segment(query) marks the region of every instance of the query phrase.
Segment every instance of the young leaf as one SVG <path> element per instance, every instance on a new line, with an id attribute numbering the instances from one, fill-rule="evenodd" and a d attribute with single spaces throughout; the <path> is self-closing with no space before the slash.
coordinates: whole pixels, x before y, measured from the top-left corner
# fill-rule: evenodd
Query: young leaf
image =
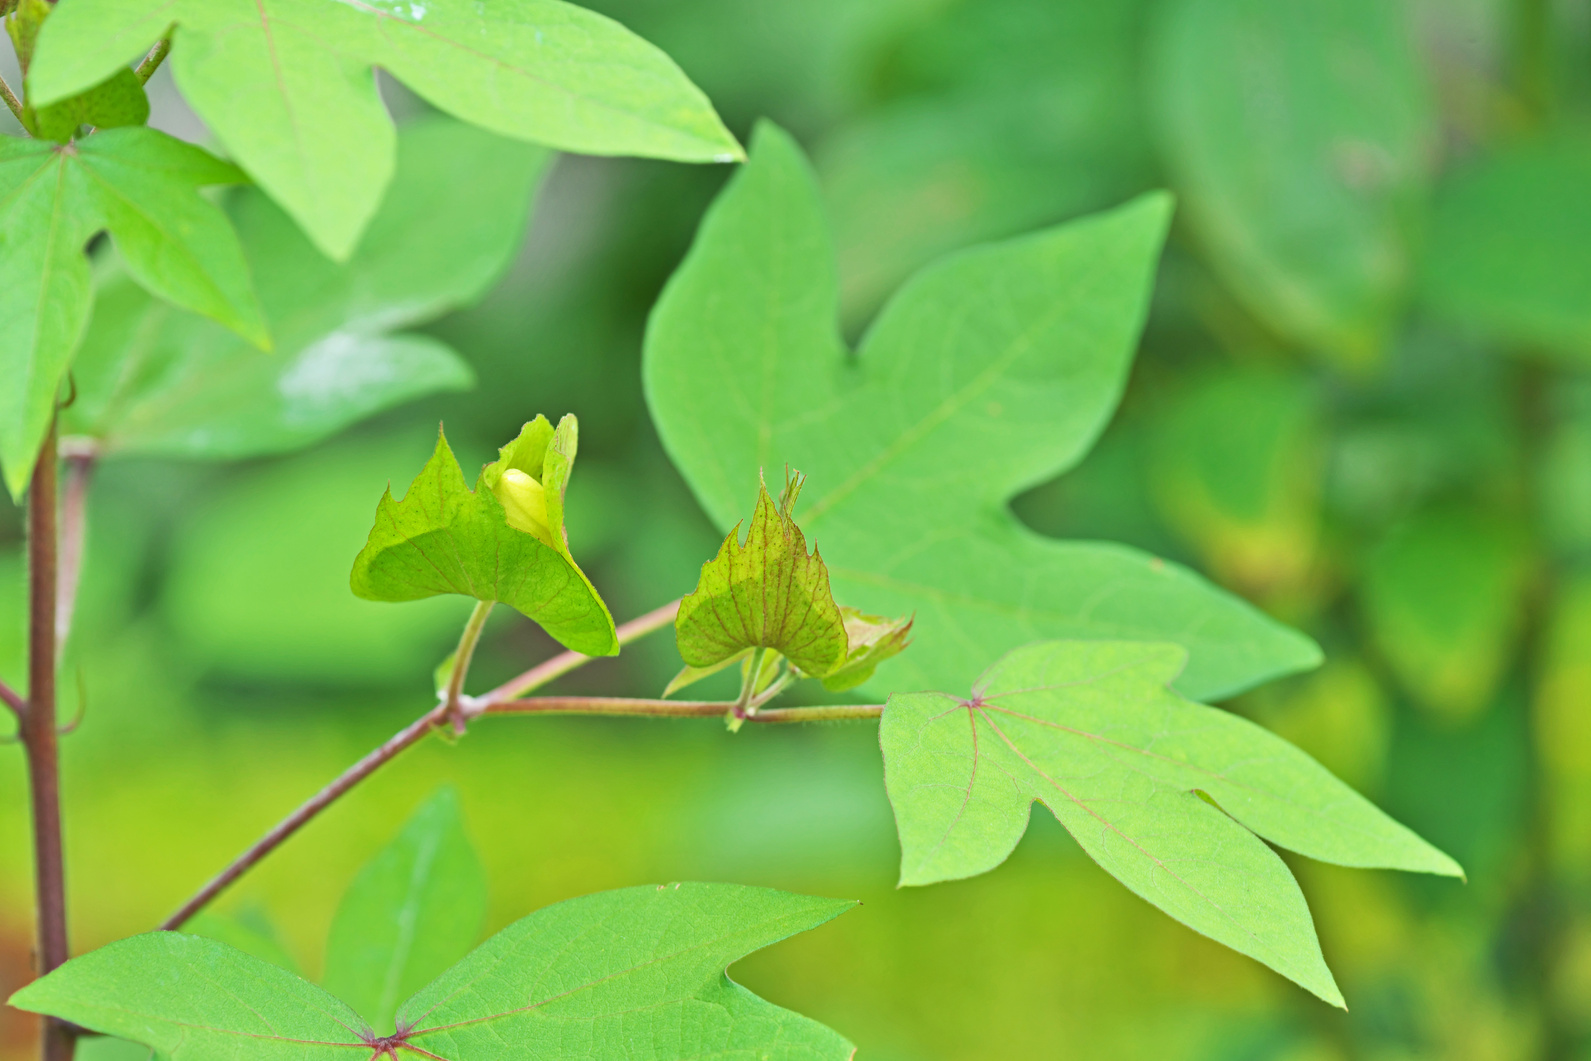
<path id="1" fill-rule="evenodd" d="M 834 693 L 857 687 L 871 678 L 879 664 L 902 652 L 908 645 L 913 619 L 909 617 L 892 620 L 882 616 L 867 615 L 854 608 L 841 606 L 840 611 L 847 636 L 848 647 L 846 657 L 840 665 L 822 677 L 824 687 Z"/>
<path id="2" fill-rule="evenodd" d="M 323 251 L 340 260 L 352 253 L 392 174 L 394 132 L 371 71 L 378 64 L 443 110 L 496 132 L 579 153 L 639 155 L 689 161 L 732 161 L 742 153 L 703 95 L 664 54 L 604 16 L 555 0 L 435 0 L 407 5 L 374 0 L 345 4 L 316 0 L 178 0 L 152 8 L 141 0 L 73 0 L 50 18 L 41 34 L 28 85 L 37 101 L 50 103 L 90 87 L 173 31 L 173 75 L 185 98 L 235 159 L 300 223 Z"/>
<path id="3" fill-rule="evenodd" d="M 239 171 L 197 148 L 145 127 L 111 129 L 67 146 L 0 138 L 0 376 L 14 383 L 0 392 L 0 462 L 13 497 L 22 491 L 53 410 L 57 389 L 81 338 L 92 300 L 84 245 L 95 232 L 108 228 L 131 276 L 153 294 L 224 323 L 250 341 L 267 347 L 269 340 L 240 247 L 225 214 L 197 192 L 201 186 L 240 181 Z"/>
<path id="4" fill-rule="evenodd" d="M 968 700 L 942 693 L 893 694 L 886 707 L 880 729 L 887 785 L 902 845 L 901 884 L 917 885 L 981 874 L 1006 859 L 1025 830 L 1033 800 L 1043 801 L 1093 859 L 1136 893 L 1196 930 L 1263 962 L 1335 1005 L 1343 1001 L 1323 961 L 1304 899 L 1284 864 L 1260 838 L 1323 861 L 1460 876 L 1458 864 L 1382 813 L 1296 747 L 1243 718 L 1185 700 L 1167 686 L 1187 661 L 1187 651 L 1174 644 L 1118 642 L 1045 642 L 1012 651 L 979 679 Z"/>
<path id="5" fill-rule="evenodd" d="M 393 499 L 390 489 L 382 496 L 367 543 L 355 560 L 350 584 L 355 594 L 369 600 L 410 601 L 447 593 L 507 603 L 538 623 L 565 647 L 595 657 L 619 652 L 612 618 L 604 602 L 570 555 L 563 530 L 563 495 L 577 447 L 577 422 L 572 415 L 563 417 L 555 433 L 543 415 L 526 424 L 518 438 L 502 449 L 500 459 L 484 468 L 472 492 L 440 431 L 435 453 L 400 502 Z M 514 526 L 494 490 L 508 471 L 518 471 L 536 480 L 543 493 L 549 535 L 545 538 Z"/>
<path id="6" fill-rule="evenodd" d="M 401 833 L 363 868 L 340 903 L 330 930 L 322 986 L 354 1008 L 379 1035 L 392 1034 L 397 1005 L 465 955 L 476 941 L 487 912 L 486 878 L 478 856 L 465 833 L 457 793 L 444 787 L 416 811 Z"/>
<path id="7" fill-rule="evenodd" d="M 854 1049 L 841 1036 L 820 1024 L 766 1002 L 728 979 L 725 966 L 752 951 L 827 922 L 855 904 L 755 888 L 716 884 L 672 884 L 600 893 L 550 906 L 507 927 L 403 1005 L 396 1034 L 377 1037 L 348 1006 L 314 985 L 215 940 L 167 932 L 132 937 L 79 957 L 14 994 L 9 1004 L 147 1045 L 171 1061 L 248 1058 L 252 1061 L 337 1061 L 353 1057 L 444 1057 L 454 1061 L 536 1061 L 572 1057 L 617 1061 L 643 1055 L 656 1061 L 738 1055 L 787 1061 L 847 1061 Z"/>
<path id="8" fill-rule="evenodd" d="M 799 149 L 784 133 L 764 123 L 755 136 L 752 156 L 709 212 L 691 252 L 651 314 L 643 368 L 649 406 L 667 450 L 712 518 L 726 530 L 744 512 L 759 469 L 784 463 L 804 469 L 821 495 L 804 509 L 804 529 L 821 536 L 836 596 L 877 615 L 916 615 L 916 649 L 886 670 L 887 688 L 962 687 L 1009 646 L 1047 637 L 1127 637 L 1180 641 L 1193 653 L 1180 687 L 1190 694 L 1218 696 L 1319 662 L 1316 646 L 1181 568 L 1119 545 L 1051 541 L 1026 530 L 1008 510 L 1010 497 L 1071 467 L 1085 454 L 1117 403 L 1139 330 L 1170 207 L 1162 194 L 1023 238 L 966 251 L 927 268 L 896 294 L 852 357 L 837 334 L 834 267 L 817 188 Z"/>
<path id="9" fill-rule="evenodd" d="M 255 352 L 211 324 L 149 298 L 112 271 L 101 276 L 94 315 L 73 371 L 79 400 L 63 413 L 63 432 L 93 437 L 97 453 L 234 459 L 301 448 L 377 411 L 430 392 L 471 387 L 474 374 L 460 356 L 431 336 L 388 333 L 421 323 L 483 295 L 521 247 L 532 194 L 549 158 L 546 150 L 492 135 L 446 118 L 407 123 L 400 132 L 398 174 L 352 260 L 339 266 L 318 253 L 286 215 L 255 188 L 240 192 L 230 205 L 278 349 L 273 355 Z M 452 194 L 467 184 L 470 195 Z"/>
<path id="10" fill-rule="evenodd" d="M 829 589 L 828 572 L 816 548 L 808 555 L 803 534 L 790 514 L 801 483 L 796 478 L 777 507 L 763 485 L 759 485 L 759 496 L 743 545 L 738 524 L 724 540 L 716 557 L 703 565 L 697 588 L 681 601 L 675 625 L 680 655 L 691 668 L 709 668 L 758 647 L 775 649 L 803 671 L 819 676 L 827 675 L 846 659 L 846 628 Z"/>
<path id="11" fill-rule="evenodd" d="M 1353 368 L 1376 361 L 1412 274 L 1411 236 L 1417 230 L 1438 131 L 1401 6 L 1377 0 L 1179 0 L 1164 5 L 1153 56 L 1147 66 L 1155 75 L 1151 90 L 1166 156 L 1190 221 L 1223 278 L 1251 312 L 1283 335 Z"/>

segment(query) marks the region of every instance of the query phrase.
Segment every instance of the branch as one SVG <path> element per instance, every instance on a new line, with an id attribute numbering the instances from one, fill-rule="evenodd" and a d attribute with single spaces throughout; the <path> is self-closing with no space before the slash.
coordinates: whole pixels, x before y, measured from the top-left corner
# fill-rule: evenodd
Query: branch
<path id="1" fill-rule="evenodd" d="M 0 94 L 4 99 L 7 106 L 15 116 L 18 122 L 24 125 L 24 133 L 26 136 L 26 124 L 23 119 L 24 106 L 4 79 L 0 77 Z"/>
<path id="2" fill-rule="evenodd" d="M 20 726 L 26 711 L 26 702 L 24 698 L 4 682 L 0 680 L 0 702 L 4 702 L 14 713 Z"/>
<path id="3" fill-rule="evenodd" d="M 723 718 L 738 705 L 733 701 L 683 701 L 628 698 L 567 696 L 526 698 L 491 702 L 477 701 L 466 710 L 470 718 L 491 714 L 596 715 L 661 718 Z M 876 719 L 882 714 L 883 705 L 872 704 L 767 709 L 741 716 L 742 722 L 783 724 L 806 722 Z"/>
<path id="4" fill-rule="evenodd" d="M 212 879 L 159 927 L 175 931 L 261 860 L 358 783 L 427 735 L 432 728 L 450 720 L 456 703 L 466 719 L 481 712 L 474 709 L 479 703 L 512 697 L 535 688 L 596 658 L 573 652 L 565 652 L 520 675 L 483 698 L 470 698 L 455 692 L 456 702 L 443 701 L 368 755 L 296 809 Z M 620 626 L 616 632 L 620 645 L 626 644 L 669 624 L 678 608 L 677 601 Z M 462 685 L 460 662 L 467 661 L 456 657 L 454 675 Z"/>
<path id="5" fill-rule="evenodd" d="M 495 601 L 477 601 L 462 633 L 458 647 L 455 652 L 448 684 L 443 699 L 443 705 L 456 735 L 462 736 L 466 728 L 462 699 L 463 685 L 469 670 L 473 654 Z"/>
<path id="6" fill-rule="evenodd" d="M 140 82 L 146 84 L 170 52 L 171 48 L 171 39 L 169 34 L 155 44 L 140 62 L 134 71 Z"/>
<path id="7" fill-rule="evenodd" d="M 56 713 L 56 624 L 58 539 L 57 504 L 57 429 L 53 417 L 28 488 L 29 633 L 28 708 L 21 718 L 18 734 L 26 750 L 33 832 L 38 935 L 37 952 L 39 975 L 44 975 L 63 964 L 69 957 L 66 916 Z M 43 1061 L 71 1061 L 76 1043 L 70 1031 L 61 1021 L 46 1017 L 43 1025 L 42 1052 Z"/>
<path id="8" fill-rule="evenodd" d="M 480 697 L 480 701 L 506 701 L 541 687 L 553 680 L 597 658 L 574 652 L 564 652 L 526 671 Z M 623 646 L 673 623 L 681 602 L 676 600 L 619 626 L 616 631 L 618 643 Z"/>

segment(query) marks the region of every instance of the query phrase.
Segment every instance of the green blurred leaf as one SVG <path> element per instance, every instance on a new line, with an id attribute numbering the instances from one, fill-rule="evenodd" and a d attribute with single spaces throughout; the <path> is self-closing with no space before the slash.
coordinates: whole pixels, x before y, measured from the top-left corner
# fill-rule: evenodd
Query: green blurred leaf
<path id="1" fill-rule="evenodd" d="M 1313 390 L 1306 378 L 1263 370 L 1227 369 L 1204 376 L 1176 397 L 1158 419 L 1150 470 L 1155 497 L 1164 519 L 1181 533 L 1224 580 L 1245 590 L 1268 596 L 1298 590 L 1314 563 L 1324 465 Z"/>
<path id="2" fill-rule="evenodd" d="M 316 0 L 176 0 L 153 10 L 139 0 L 72 0 L 45 25 L 29 84 L 38 101 L 49 103 L 83 90 L 134 59 L 176 24 L 171 63 L 184 97 L 235 159 L 303 226 L 317 246 L 338 261 L 350 256 L 393 173 L 394 131 L 375 84 L 371 66 L 381 66 L 442 109 L 496 132 L 586 154 L 629 154 L 692 161 L 732 161 L 742 153 L 705 98 L 667 56 L 609 19 L 557 0 L 505 0 L 486 6 L 463 0 L 342 4 Z"/>
<path id="3" fill-rule="evenodd" d="M 446 786 L 419 807 L 399 835 L 362 869 L 339 905 L 328 938 L 322 986 L 356 1010 L 379 1035 L 392 1034 L 397 1005 L 467 954 L 479 934 L 488 908 L 485 872 L 466 834 L 457 792 Z"/>
<path id="4" fill-rule="evenodd" d="M 715 558 L 703 565 L 697 587 L 682 599 L 675 624 L 677 642 L 682 659 L 703 678 L 716 666 L 755 648 L 772 648 L 806 672 L 820 677 L 829 674 L 847 658 L 847 632 L 830 590 L 828 571 L 816 550 L 808 554 L 804 538 L 791 513 L 802 483 L 799 475 L 789 483 L 777 507 L 762 483 L 743 545 L 739 523 L 728 533 Z M 677 678 L 670 689 L 681 687 Z"/>
<path id="5" fill-rule="evenodd" d="M 387 333 L 421 323 L 478 298 L 496 281 L 521 246 L 533 192 L 548 162 L 547 152 L 444 119 L 407 124 L 400 133 L 398 175 L 350 262 L 338 266 L 316 251 L 280 209 L 258 192 L 246 190 L 232 208 L 278 350 L 270 355 L 253 352 L 205 322 L 143 296 L 113 273 L 103 277 L 94 317 L 75 368 L 80 400 L 64 414 L 66 432 L 92 436 L 98 452 L 232 459 L 301 448 L 375 412 L 437 390 L 463 390 L 474 383 L 473 372 L 452 350 L 429 336 Z"/>
<path id="6" fill-rule="evenodd" d="M 1425 707 L 1451 718 L 1470 717 L 1488 705 L 1512 657 L 1523 619 L 1523 595 L 1532 562 L 1527 543 L 1518 531 L 1473 510 L 1454 510 L 1423 513 L 1396 527 L 1369 557 L 1364 576 L 1361 600 L 1371 637 L 1403 686 Z"/>
<path id="7" fill-rule="evenodd" d="M 1546 348 L 1591 364 L 1591 206 L 1584 191 L 1591 182 L 1591 139 L 1561 134 L 1553 138 L 1522 142 L 1460 168 L 1441 184 L 1421 275 L 1421 293 L 1426 304 L 1448 320 L 1476 328 L 1506 342 Z"/>
<path id="8" fill-rule="evenodd" d="M 785 1061 L 844 1061 L 854 1053 L 850 1043 L 822 1025 L 766 1002 L 728 979 L 724 967 L 747 953 L 827 922 L 855 904 L 733 885 L 673 884 L 599 893 L 550 906 L 507 927 L 406 1003 L 398 1016 L 406 1031 L 382 1043 L 348 1006 L 314 985 L 215 940 L 169 932 L 136 936 L 83 955 L 12 995 L 9 1004 L 146 1044 L 171 1061 L 209 1061 L 217 1057 L 329 1061 L 349 1057 L 349 1048 L 484 1061 L 570 1057 L 629 1059 L 638 1048 L 657 1061 L 715 1056 L 769 1057 Z"/>
<path id="9" fill-rule="evenodd" d="M 1348 368 L 1362 368 L 1378 359 L 1411 276 L 1411 233 L 1418 225 L 1437 133 L 1402 5 L 1381 0 L 1173 0 L 1164 5 L 1149 63 L 1151 96 L 1167 161 L 1190 222 L 1218 272 L 1252 313 L 1291 342 L 1319 351 Z"/>
<path id="10" fill-rule="evenodd" d="M 1102 215 L 948 258 L 916 276 L 884 309 L 854 358 L 837 335 L 834 261 L 812 176 L 793 140 L 767 124 L 757 132 L 753 156 L 711 210 L 684 265 L 671 281 L 650 319 L 643 370 L 650 409 L 667 450 L 716 524 L 727 529 L 746 508 L 760 468 L 802 467 L 819 496 L 804 510 L 803 526 L 820 537 L 837 597 L 875 614 L 916 616 L 917 649 L 889 668 L 888 689 L 963 685 L 1013 644 L 1053 636 L 1170 638 L 1186 642 L 1194 656 L 1182 686 L 1191 693 L 1218 696 L 1319 661 L 1313 644 L 1178 567 L 1121 546 L 1045 540 L 1019 525 L 1006 507 L 1009 497 L 1072 466 L 1085 454 L 1118 400 L 1141 322 L 1170 204 L 1163 196 L 1148 197 Z"/>
<path id="11" fill-rule="evenodd" d="M 1048 642 L 1014 650 L 977 680 L 970 701 L 942 693 L 893 694 L 886 707 L 880 730 L 887 786 L 902 845 L 901 884 L 917 885 L 980 874 L 1006 860 L 1027 827 L 1032 801 L 1042 801 L 1094 859 L 1136 893 L 1191 927 L 1263 962 L 1336 1006 L 1343 1001 L 1321 956 L 1305 900 L 1286 867 L 1262 840 L 1338 864 L 1460 875 L 1457 864 L 1378 810 L 1301 751 L 1239 716 L 1187 701 L 1167 688 L 1188 658 L 1178 645 L 1116 642 Z"/>
<path id="12" fill-rule="evenodd" d="M 39 109 L 32 117 L 34 135 L 62 142 L 72 140 L 81 125 L 101 129 L 146 124 L 150 111 L 149 102 L 142 83 L 131 69 L 124 67 L 101 83 L 78 95 Z"/>
<path id="13" fill-rule="evenodd" d="M 1545 769 L 1543 781 L 1553 809 L 1548 824 L 1553 852 L 1562 869 L 1582 879 L 1591 862 L 1591 711 L 1586 710 L 1591 701 L 1591 574 L 1581 571 L 1561 581 L 1547 616 L 1545 644 L 1537 672 L 1536 691 L 1531 713 L 1538 761 Z"/>
<path id="14" fill-rule="evenodd" d="M 152 294 L 215 319 L 261 347 L 270 342 L 236 236 L 224 214 L 197 191 L 202 186 L 240 181 L 238 170 L 199 149 L 148 128 L 111 129 L 67 146 L 0 137 L 0 373 L 9 383 L 0 396 L 0 458 L 12 496 L 21 494 L 52 414 L 58 388 L 82 336 L 93 300 L 84 246 L 93 233 L 108 228 L 131 276 Z"/>
<path id="15" fill-rule="evenodd" d="M 563 531 L 563 497 L 578 445 L 576 418 L 565 415 L 555 433 L 542 415 L 525 425 L 519 438 L 502 448 L 500 459 L 484 468 L 472 492 L 445 438 L 440 432 L 434 455 L 398 502 L 389 489 L 383 495 L 366 545 L 355 560 L 350 582 L 355 595 L 370 600 L 404 602 L 448 593 L 507 603 L 533 620 L 567 648 L 597 657 L 619 652 L 613 621 L 605 603 L 569 554 Z M 509 471 L 531 476 L 544 500 L 544 537 L 515 525 L 497 490 Z"/>

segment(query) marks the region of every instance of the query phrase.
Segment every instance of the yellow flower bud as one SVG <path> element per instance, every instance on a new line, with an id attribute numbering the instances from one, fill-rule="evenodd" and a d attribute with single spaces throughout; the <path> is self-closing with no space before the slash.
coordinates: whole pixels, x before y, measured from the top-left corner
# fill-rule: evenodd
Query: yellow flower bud
<path id="1" fill-rule="evenodd" d="M 548 520 L 544 487 L 536 478 L 518 469 L 509 469 L 503 472 L 493 492 L 504 508 L 508 524 L 513 528 L 532 535 L 550 546 L 554 544 Z"/>

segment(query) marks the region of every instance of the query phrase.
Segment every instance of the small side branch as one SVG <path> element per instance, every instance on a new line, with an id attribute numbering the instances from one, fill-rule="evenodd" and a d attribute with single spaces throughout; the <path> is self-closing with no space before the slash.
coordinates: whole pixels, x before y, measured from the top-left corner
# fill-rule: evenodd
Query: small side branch
<path id="1" fill-rule="evenodd" d="M 0 96 L 3 96 L 5 103 L 19 123 L 26 124 L 23 119 L 23 104 L 3 78 L 0 78 Z"/>
<path id="2" fill-rule="evenodd" d="M 10 708 L 17 718 L 20 726 L 26 711 L 26 702 L 24 698 L 4 682 L 0 680 L 0 701 Z"/>
<path id="3" fill-rule="evenodd" d="M 170 52 L 171 48 L 171 38 L 169 33 L 158 41 L 138 64 L 134 71 L 140 82 L 146 84 Z"/>
<path id="4" fill-rule="evenodd" d="M 595 715 L 662 718 L 723 718 L 738 705 L 733 701 L 686 701 L 609 697 L 568 696 L 564 697 L 539 697 L 476 703 L 468 710 L 472 717 L 483 715 Z M 765 709 L 742 716 L 743 722 L 782 724 L 794 723 L 875 719 L 881 716 L 884 706 L 875 704 Z"/>

